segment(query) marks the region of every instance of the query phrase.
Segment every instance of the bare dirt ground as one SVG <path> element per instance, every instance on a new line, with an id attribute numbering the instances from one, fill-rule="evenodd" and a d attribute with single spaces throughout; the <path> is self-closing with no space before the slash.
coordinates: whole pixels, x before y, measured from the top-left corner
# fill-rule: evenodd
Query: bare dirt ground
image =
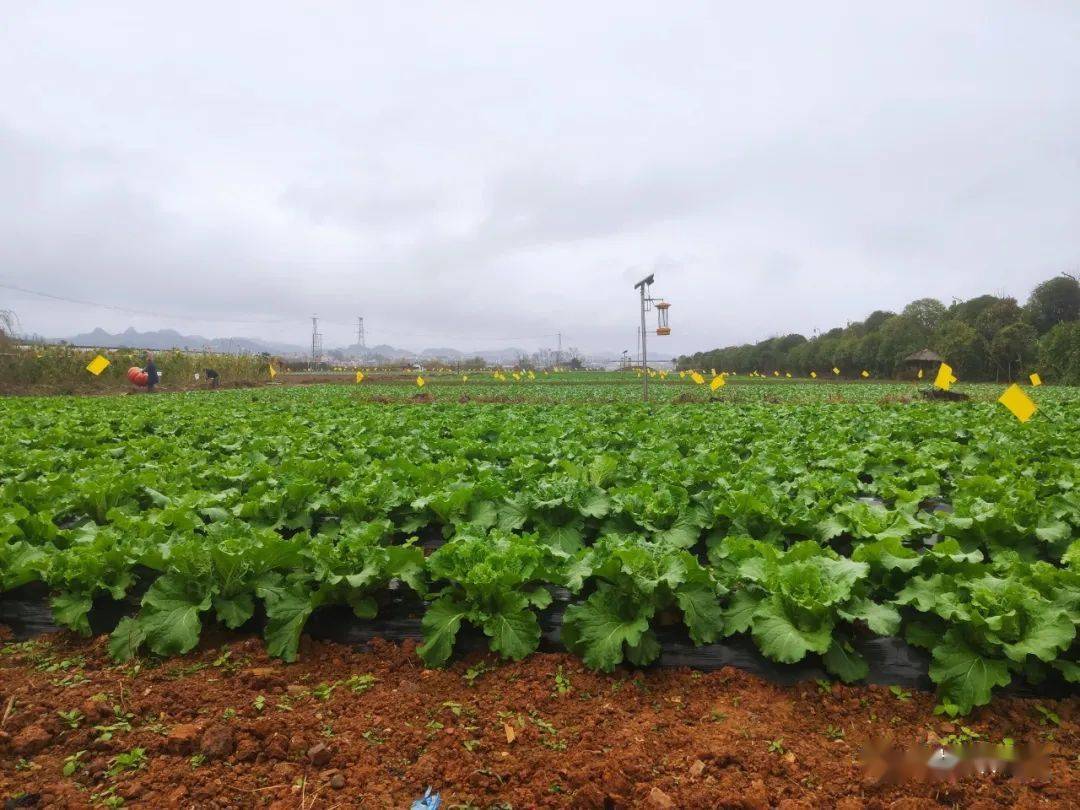
<path id="1" fill-rule="evenodd" d="M 782 688 L 731 668 L 707 674 L 686 670 L 618 671 L 611 676 L 593 673 L 568 654 L 537 654 L 518 664 L 473 657 L 444 670 L 425 670 L 411 644 L 376 643 L 367 652 L 305 639 L 298 664 L 268 659 L 261 640 L 222 636 L 183 658 L 117 666 L 106 656 L 106 638 L 88 640 L 57 634 L 3 647 L 0 658 L 0 799 L 9 807 L 71 808 L 117 806 L 202 808 L 405 808 L 429 786 L 441 793 L 444 808 L 696 808 L 701 807 L 796 808 L 1073 807 L 1078 788 L 1078 699 L 1046 702 L 1003 697 L 958 723 L 933 715 L 933 695 L 814 683 Z M 951 780 L 891 782 L 863 766 L 860 754 L 867 741 L 888 738 L 907 748 L 947 741 L 1034 744 L 1045 748 L 1046 777 L 1026 780 L 989 774 Z"/>

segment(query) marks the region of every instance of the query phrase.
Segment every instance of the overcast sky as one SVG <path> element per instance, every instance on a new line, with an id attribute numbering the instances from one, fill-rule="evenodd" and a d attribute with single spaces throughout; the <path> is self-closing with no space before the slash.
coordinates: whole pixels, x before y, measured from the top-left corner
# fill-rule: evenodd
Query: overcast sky
<path id="1" fill-rule="evenodd" d="M 918 297 L 1007 293 L 1024 300 L 1034 283 L 1080 263 L 1080 2 L 907 2 L 903 3 L 475 2 L 32 2 L 0 1 L 0 283 L 170 316 L 163 318 L 46 300 L 0 288 L 0 307 L 16 310 L 24 330 L 60 337 L 93 328 L 173 328 L 210 337 L 244 335 L 308 342 L 312 312 L 323 316 L 326 346 L 351 343 L 356 315 L 365 316 L 369 343 L 475 348 L 550 345 L 559 330 L 566 344 L 593 350 L 632 350 L 638 313 L 633 282 L 655 271 L 655 292 L 671 300 L 672 336 L 650 344 L 660 354 L 691 352 L 794 330 L 809 334 Z"/>

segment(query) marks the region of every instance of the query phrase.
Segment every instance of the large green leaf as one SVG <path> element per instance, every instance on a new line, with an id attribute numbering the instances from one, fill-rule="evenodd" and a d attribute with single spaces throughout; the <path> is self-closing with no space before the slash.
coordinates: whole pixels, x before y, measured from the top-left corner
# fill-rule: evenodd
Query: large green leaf
<path id="1" fill-rule="evenodd" d="M 213 604 L 218 620 L 231 629 L 237 629 L 253 617 L 255 606 L 253 597 L 251 593 L 242 592 L 226 596 L 218 596 L 214 598 Z"/>
<path id="2" fill-rule="evenodd" d="M 155 654 L 165 656 L 185 653 L 193 649 L 198 642 L 202 627 L 200 614 L 211 607 L 212 593 L 193 582 L 185 582 L 177 577 L 166 575 L 157 579 L 144 596 L 139 621 L 149 647 Z"/>
<path id="3" fill-rule="evenodd" d="M 637 646 L 648 629 L 653 607 L 647 603 L 630 605 L 620 601 L 618 594 L 612 588 L 603 586 L 584 603 L 569 606 L 564 615 L 563 623 L 569 634 L 564 633 L 564 640 L 571 639 L 575 650 L 581 654 L 586 665 L 593 669 L 609 672 L 624 659 L 624 644 L 630 647 Z"/>
<path id="4" fill-rule="evenodd" d="M 430 604 L 422 619 L 422 626 L 425 642 L 416 650 L 427 666 L 442 666 L 449 658 L 452 652 L 454 643 L 462 621 L 468 614 L 468 607 L 450 597 L 443 597 Z"/>
<path id="5" fill-rule="evenodd" d="M 676 595 L 676 601 L 683 613 L 684 621 L 695 644 L 706 644 L 714 642 L 723 632 L 725 624 L 725 615 L 714 592 L 705 587 L 681 589 Z"/>
<path id="6" fill-rule="evenodd" d="M 723 635 L 727 636 L 733 634 L 747 631 L 752 625 L 754 614 L 762 600 L 762 596 L 746 591 L 737 591 L 728 606 L 723 612 Z"/>
<path id="7" fill-rule="evenodd" d="M 291 662 L 296 660 L 301 633 L 315 606 L 315 596 L 308 586 L 302 583 L 286 584 L 281 582 L 261 585 L 258 592 L 265 601 L 267 622 L 264 632 L 269 654 Z"/>
<path id="8" fill-rule="evenodd" d="M 869 669 L 865 660 L 846 640 L 834 639 L 822 658 L 824 665 L 829 672 L 847 683 L 854 682 L 866 677 Z"/>
<path id="9" fill-rule="evenodd" d="M 995 686 L 1006 686 L 1012 679 L 1006 660 L 985 657 L 967 643 L 956 630 L 950 630 L 933 650 L 929 674 L 932 680 L 939 685 L 939 693 L 951 714 L 967 714 L 973 707 L 984 705 L 990 702 L 992 690 Z"/>
<path id="10" fill-rule="evenodd" d="M 645 666 L 656 660 L 661 655 L 662 649 L 654 633 L 651 629 L 643 633 L 637 644 L 626 646 L 626 660 L 636 666 Z"/>
<path id="11" fill-rule="evenodd" d="M 866 622 L 868 627 L 874 632 L 881 635 L 894 635 L 900 627 L 901 616 L 894 606 L 879 604 L 865 597 L 855 597 L 838 609 L 838 614 L 843 618 L 849 621 L 861 620 Z"/>
<path id="12" fill-rule="evenodd" d="M 819 624 L 805 629 L 797 626 L 781 606 L 773 599 L 767 599 L 758 607 L 753 616 L 752 635 L 758 647 L 765 656 L 773 660 L 784 663 L 793 663 L 803 659 L 808 652 L 825 653 L 831 644 L 833 626 L 830 620 L 822 619 Z"/>
<path id="13" fill-rule="evenodd" d="M 131 617 L 123 617 L 110 636 L 108 648 L 113 659 L 123 662 L 129 660 L 135 656 L 146 639 L 146 635 L 142 625 L 138 619 Z"/>
<path id="14" fill-rule="evenodd" d="M 520 660 L 537 649 L 541 633 L 535 614 L 523 605 L 520 610 L 514 611 L 506 610 L 488 618 L 482 625 L 483 632 L 491 638 L 490 646 L 493 651 L 513 660 Z"/>
<path id="15" fill-rule="evenodd" d="M 1063 612 L 1044 611 L 1033 623 L 1028 626 L 1026 634 L 1017 642 L 1003 644 L 1002 648 L 1006 656 L 1013 661 L 1022 662 L 1026 656 L 1033 656 L 1044 662 L 1048 662 L 1056 658 L 1059 652 L 1069 647 L 1076 634 L 1076 624 Z"/>
<path id="16" fill-rule="evenodd" d="M 1080 683 L 1080 667 L 1077 663 L 1065 660 L 1058 660 L 1050 663 L 1052 666 L 1059 671 L 1067 682 L 1072 683 Z"/>
<path id="17" fill-rule="evenodd" d="M 56 594 L 51 601 L 51 605 L 54 617 L 61 626 L 67 627 L 82 635 L 87 636 L 91 635 L 91 630 L 88 619 L 88 615 L 92 605 L 92 599 L 88 593 L 69 593 Z"/>

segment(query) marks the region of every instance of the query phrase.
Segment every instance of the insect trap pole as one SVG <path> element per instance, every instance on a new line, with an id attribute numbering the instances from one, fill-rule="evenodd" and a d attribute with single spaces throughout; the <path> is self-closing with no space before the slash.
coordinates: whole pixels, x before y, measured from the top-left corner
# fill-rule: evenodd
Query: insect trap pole
<path id="1" fill-rule="evenodd" d="M 648 372 L 646 342 L 646 320 L 645 316 L 647 305 L 651 300 L 647 293 L 649 285 L 654 282 L 654 275 L 651 274 L 634 285 L 640 292 L 641 343 L 641 353 L 643 388 L 643 401 L 648 403 Z"/>

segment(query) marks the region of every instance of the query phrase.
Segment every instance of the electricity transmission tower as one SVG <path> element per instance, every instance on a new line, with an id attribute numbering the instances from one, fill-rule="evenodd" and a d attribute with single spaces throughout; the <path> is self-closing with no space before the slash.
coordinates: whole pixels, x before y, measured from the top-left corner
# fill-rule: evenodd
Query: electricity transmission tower
<path id="1" fill-rule="evenodd" d="M 323 336 L 318 330 L 318 316 L 312 315 L 312 327 L 311 370 L 315 370 L 321 358 L 322 352 L 322 342 Z"/>
<path id="2" fill-rule="evenodd" d="M 362 316 L 357 319 L 358 338 L 357 341 L 359 348 L 363 349 L 366 348 L 365 342 L 364 325 L 364 320 Z"/>

